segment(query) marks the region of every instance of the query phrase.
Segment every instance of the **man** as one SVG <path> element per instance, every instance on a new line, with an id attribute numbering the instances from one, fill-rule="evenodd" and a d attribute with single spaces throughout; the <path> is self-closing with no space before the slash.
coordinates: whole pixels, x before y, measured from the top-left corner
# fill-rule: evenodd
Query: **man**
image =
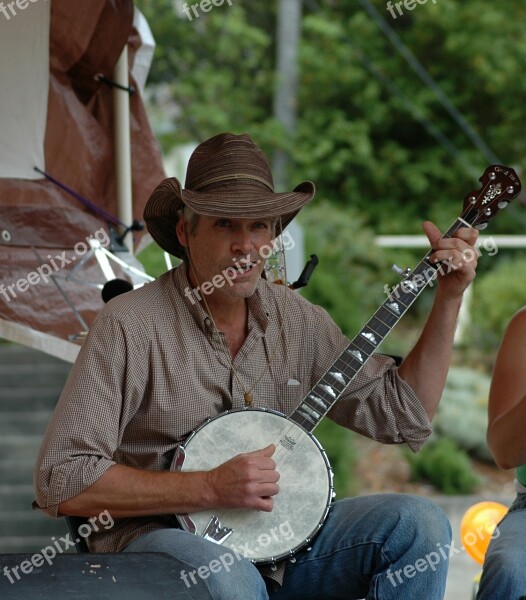
<path id="1" fill-rule="evenodd" d="M 204 579 L 214 599 L 311 598 L 442 598 L 447 570 L 444 548 L 450 543 L 450 526 L 442 512 L 426 499 L 401 495 L 384 495 L 347 499 L 333 503 L 329 517 L 309 548 L 298 552 L 293 563 L 281 562 L 274 568 L 257 568 L 249 561 L 226 552 L 224 547 L 180 529 L 173 515 L 213 508 L 234 508 L 270 512 L 280 489 L 274 444 L 235 456 L 213 469 L 193 472 L 169 472 L 176 448 L 206 418 L 246 405 L 271 408 L 289 415 L 349 343 L 327 314 L 298 295 L 261 277 L 271 241 L 314 196 L 314 184 L 305 181 L 289 193 L 275 194 L 267 158 L 247 135 L 221 134 L 199 145 L 190 159 L 184 190 L 175 178 L 162 181 L 149 200 L 144 213 L 150 233 L 161 247 L 184 260 L 184 264 L 152 283 L 110 301 L 94 324 L 66 385 L 45 438 L 36 468 L 37 505 L 51 515 L 94 515 L 106 509 L 116 521 L 113 529 L 90 536 L 90 546 L 97 551 L 166 551 L 189 566 L 180 577 Z M 431 432 L 430 423 L 442 393 L 449 364 L 455 324 L 463 292 L 474 277 L 476 264 L 462 259 L 462 252 L 472 250 L 478 232 L 463 227 L 450 239 L 440 239 L 440 231 L 431 223 L 423 225 L 434 251 L 430 259 L 456 265 L 440 282 L 431 314 L 417 344 L 397 370 L 390 358 L 373 355 L 347 388 L 328 415 L 338 423 L 385 443 L 406 443 L 416 452 Z"/>

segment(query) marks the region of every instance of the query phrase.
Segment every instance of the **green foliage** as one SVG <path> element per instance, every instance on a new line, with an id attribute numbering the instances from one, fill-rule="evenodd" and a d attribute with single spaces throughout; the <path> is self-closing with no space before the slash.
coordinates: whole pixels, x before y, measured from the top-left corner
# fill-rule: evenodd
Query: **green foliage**
<path id="1" fill-rule="evenodd" d="M 442 438 L 436 441 L 429 441 L 416 455 L 407 450 L 407 456 L 411 469 L 412 479 L 418 481 L 427 481 L 433 485 L 442 493 L 451 495 L 458 494 L 468 494 L 473 493 L 479 481 L 472 469 L 469 458 L 466 453 L 462 450 L 451 440 L 447 438 Z"/>
<path id="2" fill-rule="evenodd" d="M 508 256 L 496 263 L 490 271 L 478 277 L 475 282 L 472 312 L 473 325 L 470 342 L 479 349 L 494 354 L 507 324 L 512 315 L 526 303 L 526 296 L 524 286 L 526 279 L 526 268 L 525 251 L 520 251 L 512 258 Z"/>
<path id="3" fill-rule="evenodd" d="M 437 413 L 434 420 L 434 430 L 438 436 L 450 438 L 459 447 L 480 459 L 491 462 L 492 458 L 486 442 L 487 413 L 490 377 L 479 370 L 453 366 L 449 371 L 447 381 Z"/>
<path id="4" fill-rule="evenodd" d="M 177 108 L 173 114 L 173 123 L 162 121 L 160 138 L 166 152 L 176 144 L 203 140 L 222 131 L 242 132 L 248 130 L 262 144 L 271 134 L 263 125 L 271 118 L 273 85 L 273 41 L 268 31 L 272 29 L 268 19 L 272 12 L 253 6 L 249 7 L 235 2 L 231 8 L 226 4 L 189 21 L 173 0 L 141 0 L 136 3 L 149 21 L 157 43 L 151 78 L 151 82 L 168 86 L 170 99 Z M 152 103 L 162 110 L 161 100 L 154 94 Z"/>
<path id="5" fill-rule="evenodd" d="M 382 277 L 388 270 L 384 255 L 376 245 L 371 231 L 365 226 L 363 217 L 351 208 L 336 207 L 327 201 L 319 200 L 303 210 L 299 219 L 305 231 L 305 246 L 308 254 L 315 253 L 321 262 L 303 293 L 309 300 L 326 308 L 347 335 L 355 335 L 383 300 Z M 367 288 L 369 293 L 363 294 Z"/>
<path id="6" fill-rule="evenodd" d="M 164 251 L 154 242 L 152 242 L 137 255 L 137 259 L 141 262 L 147 274 L 153 277 L 158 277 L 168 270 L 164 255 Z M 173 265 L 176 266 L 180 261 L 172 256 Z"/>
<path id="7" fill-rule="evenodd" d="M 338 425 L 326 417 L 320 423 L 314 432 L 316 437 L 324 449 L 327 455 L 334 473 L 334 489 L 338 498 L 342 498 L 351 495 L 355 492 L 354 485 L 351 475 L 355 465 L 356 459 L 352 443 L 352 432 Z"/>
<path id="8" fill-rule="evenodd" d="M 357 208 L 378 233 L 420 233 L 419 224 L 425 217 L 447 225 L 459 214 L 458 203 L 470 190 L 479 186 L 477 179 L 489 162 L 441 105 L 436 95 L 421 81 L 359 2 L 304 3 L 300 57 L 297 131 L 291 136 L 274 120 L 273 99 L 276 83 L 276 2 L 226 4 L 189 21 L 174 0 L 136 0 L 148 19 L 158 44 L 150 82 L 166 86 L 171 103 L 163 103 L 155 93 L 153 102 L 164 117 L 156 126 L 166 151 L 183 142 L 202 140 L 223 130 L 248 131 L 268 153 L 278 147 L 289 151 L 292 160 L 289 172 L 289 184 L 308 178 L 315 180 L 320 196 L 338 204 Z M 526 39 L 522 31 L 526 8 L 522 0 L 494 3 L 483 0 L 442 0 L 417 7 L 394 20 L 387 13 L 384 0 L 371 0 L 373 4 L 477 132 L 504 163 L 516 163 L 525 153 L 526 138 L 521 135 L 523 82 L 518 76 L 526 54 Z M 513 205 L 492 227 L 492 231 L 520 232 L 526 220 Z M 446 136 L 454 147 L 448 150 L 437 140 L 436 133 Z"/>

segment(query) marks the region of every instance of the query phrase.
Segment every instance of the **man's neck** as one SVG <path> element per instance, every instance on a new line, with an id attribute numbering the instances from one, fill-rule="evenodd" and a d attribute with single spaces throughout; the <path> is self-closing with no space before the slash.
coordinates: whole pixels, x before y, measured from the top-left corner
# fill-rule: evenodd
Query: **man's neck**
<path id="1" fill-rule="evenodd" d="M 217 328 L 221 331 L 233 330 L 239 330 L 246 327 L 248 319 L 248 308 L 246 298 L 234 298 L 226 300 L 224 297 L 219 300 L 212 295 L 206 297 L 206 303 L 201 303 L 206 311 L 208 305 L 212 318 L 216 324 Z"/>
<path id="2" fill-rule="evenodd" d="M 236 299 L 236 302 L 214 302 L 214 299 L 208 297 L 207 300 L 208 307 L 215 325 L 219 331 L 224 333 L 227 345 L 231 355 L 234 359 L 241 348 L 248 334 L 248 306 L 245 298 Z M 206 309 L 206 305 L 202 307 Z"/>

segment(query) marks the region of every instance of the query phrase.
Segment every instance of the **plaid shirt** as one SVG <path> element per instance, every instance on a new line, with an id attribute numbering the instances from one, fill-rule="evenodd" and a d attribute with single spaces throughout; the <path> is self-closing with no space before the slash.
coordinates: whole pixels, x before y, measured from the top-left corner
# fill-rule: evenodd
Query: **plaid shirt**
<path id="1" fill-rule="evenodd" d="M 149 470 L 169 469 L 176 446 L 207 418 L 228 409 L 243 408 L 243 391 L 232 371 L 222 333 L 216 333 L 210 319 L 199 303 L 191 302 L 185 269 L 182 265 L 139 289 L 117 297 L 106 305 L 91 328 L 63 391 L 43 441 L 35 470 L 37 506 L 53 516 L 58 516 L 58 505 L 88 488 L 116 463 Z M 249 301 L 248 336 L 234 360 L 234 367 L 245 388 L 249 390 L 263 370 L 267 369 L 253 391 L 254 405 L 291 413 L 350 342 L 324 310 L 308 302 L 298 294 L 262 279 Z M 432 432 L 427 414 L 410 386 L 398 376 L 392 359 L 375 355 L 366 363 L 328 415 L 337 423 L 384 443 L 406 443 L 415 451 Z M 89 541 L 92 552 L 119 552 L 136 537 L 153 530 L 176 525 L 175 517 L 168 515 L 117 519 L 113 528 L 91 534 Z"/>

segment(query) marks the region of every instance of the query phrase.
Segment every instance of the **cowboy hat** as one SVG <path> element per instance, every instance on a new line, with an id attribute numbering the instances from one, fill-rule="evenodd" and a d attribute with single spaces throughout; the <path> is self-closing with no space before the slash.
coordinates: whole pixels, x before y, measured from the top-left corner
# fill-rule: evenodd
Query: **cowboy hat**
<path id="1" fill-rule="evenodd" d="M 247 134 L 237 135 L 223 132 L 200 144 L 191 155 L 188 165 L 184 190 L 176 177 L 164 179 L 156 188 L 145 205 L 144 218 L 149 232 L 160 247 L 172 255 L 183 258 L 185 253 L 176 236 L 176 225 L 180 215 L 180 209 L 185 205 L 200 215 L 229 218 L 265 218 L 280 217 L 283 229 L 293 219 L 303 206 L 313 198 L 315 191 L 314 183 L 306 181 L 296 186 L 292 192 L 275 193 L 268 159 Z"/>

